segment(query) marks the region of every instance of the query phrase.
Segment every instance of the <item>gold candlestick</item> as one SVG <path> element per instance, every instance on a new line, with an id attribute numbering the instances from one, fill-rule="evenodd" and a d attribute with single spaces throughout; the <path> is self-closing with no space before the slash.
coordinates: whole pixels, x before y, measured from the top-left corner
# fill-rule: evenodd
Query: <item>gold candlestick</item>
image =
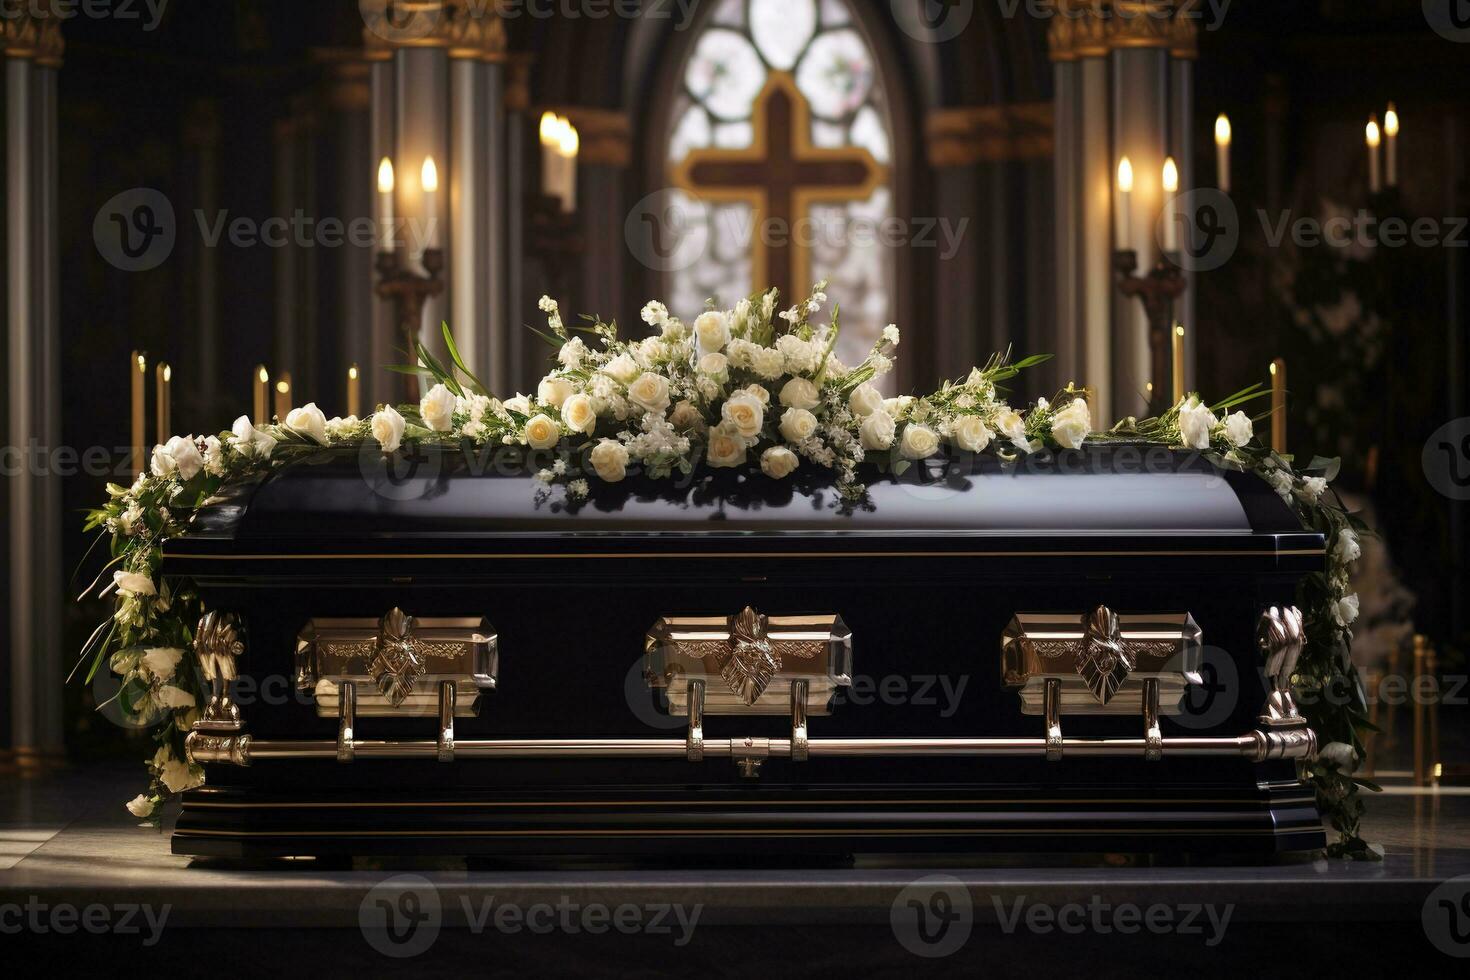
<path id="1" fill-rule="evenodd" d="M 360 375 L 358 367 L 355 363 L 348 368 L 347 393 L 347 408 L 349 416 L 356 417 L 360 414 L 361 407 L 360 396 Z"/>
<path id="2" fill-rule="evenodd" d="M 171 436 L 171 401 L 170 397 L 171 367 L 167 362 L 161 362 L 156 366 L 155 420 L 157 444 L 165 444 Z"/>
<path id="3" fill-rule="evenodd" d="M 1271 363 L 1270 370 L 1272 382 L 1272 449 L 1279 454 L 1285 454 L 1287 450 L 1286 379 L 1286 364 L 1284 359 L 1278 358 Z"/>
<path id="4" fill-rule="evenodd" d="M 283 422 L 291 409 L 291 372 L 282 372 L 275 386 L 274 414 L 278 420 Z"/>
<path id="5" fill-rule="evenodd" d="M 266 424 L 269 420 L 268 412 L 269 398 L 269 375 L 264 365 L 257 365 L 252 380 L 253 397 L 252 418 L 255 425 L 260 426 Z"/>
<path id="6" fill-rule="evenodd" d="M 147 450 L 145 443 L 145 397 L 147 362 L 146 353 L 135 350 L 130 353 L 129 367 L 131 382 L 131 433 L 130 467 L 134 480 L 143 471 Z"/>
<path id="7" fill-rule="evenodd" d="M 1173 396 L 1175 405 L 1179 404 L 1185 397 L 1184 327 L 1176 324 L 1172 337 Z"/>

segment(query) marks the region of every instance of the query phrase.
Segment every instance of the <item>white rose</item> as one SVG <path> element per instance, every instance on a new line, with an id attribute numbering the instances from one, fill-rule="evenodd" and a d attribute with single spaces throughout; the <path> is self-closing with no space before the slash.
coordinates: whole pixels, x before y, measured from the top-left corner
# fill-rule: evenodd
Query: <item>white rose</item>
<path id="1" fill-rule="evenodd" d="M 1325 492 L 1328 486 L 1328 481 L 1321 477 L 1308 477 L 1303 480 L 1302 494 L 1309 502 L 1316 503 Z"/>
<path id="2" fill-rule="evenodd" d="M 545 414 L 537 414 L 528 421 L 525 428 L 525 437 L 528 444 L 531 448 L 539 450 L 550 449 L 559 443 L 561 434 L 557 423 Z"/>
<path id="3" fill-rule="evenodd" d="M 727 424 L 719 426 L 711 432 L 707 448 L 708 463 L 713 467 L 727 468 L 739 466 L 745 462 L 747 450 L 746 442 L 733 427 Z"/>
<path id="4" fill-rule="evenodd" d="M 1344 597 L 1335 603 L 1332 610 L 1334 618 L 1340 626 L 1346 627 L 1351 625 L 1358 617 L 1360 609 L 1360 602 L 1358 594 L 1352 594 Z"/>
<path id="5" fill-rule="evenodd" d="M 617 440 L 603 438 L 590 454 L 590 461 L 597 476 L 606 482 L 615 483 L 625 479 L 629 455 L 626 447 Z"/>
<path id="6" fill-rule="evenodd" d="M 1052 437 L 1063 447 L 1069 449 L 1080 449 L 1092 426 L 1088 404 L 1083 399 L 1075 399 L 1053 417 L 1052 426 Z"/>
<path id="7" fill-rule="evenodd" d="M 742 391 L 754 397 L 760 402 L 762 406 L 769 406 L 771 398 L 769 390 L 758 384 L 751 384 Z"/>
<path id="8" fill-rule="evenodd" d="M 817 368 L 822 352 L 816 345 L 788 333 L 777 340 L 776 347 L 783 355 L 787 373 L 796 374 L 809 374 Z"/>
<path id="9" fill-rule="evenodd" d="M 224 472 L 224 457 L 222 443 L 218 437 L 212 435 L 204 438 L 202 457 L 204 470 L 212 476 L 222 476 Z"/>
<path id="10" fill-rule="evenodd" d="M 184 651 L 177 648 L 146 648 L 141 658 L 141 663 L 156 680 L 163 681 L 173 677 Z"/>
<path id="11" fill-rule="evenodd" d="M 877 388 L 870 384 L 866 383 L 860 385 L 851 392 L 848 402 L 850 410 L 859 417 L 866 417 L 883 408 L 884 400 Z"/>
<path id="12" fill-rule="evenodd" d="M 456 398 L 443 383 L 435 385 L 420 401 L 420 414 L 426 426 L 431 430 L 439 432 L 449 432 L 453 425 L 453 415 L 456 405 Z"/>
<path id="13" fill-rule="evenodd" d="M 1217 422 L 1212 412 L 1195 397 L 1191 397 L 1179 407 L 1179 423 L 1182 439 L 1187 447 L 1199 450 L 1208 449 L 1210 445 L 1211 432 Z"/>
<path id="14" fill-rule="evenodd" d="M 699 373 L 721 381 L 726 379 L 728 372 L 728 359 L 725 354 L 716 352 L 703 355 L 699 360 L 697 367 Z"/>
<path id="15" fill-rule="evenodd" d="M 626 385 L 630 383 L 637 377 L 641 370 L 636 360 L 626 353 L 620 353 L 607 362 L 601 370 L 605 374 L 622 384 Z"/>
<path id="16" fill-rule="evenodd" d="M 1340 561 L 1345 563 L 1358 560 L 1361 556 L 1361 547 L 1356 533 L 1351 528 L 1344 528 L 1338 535 L 1334 548 L 1334 556 Z"/>
<path id="17" fill-rule="evenodd" d="M 538 384 L 537 400 L 543 404 L 559 408 L 563 403 L 573 392 L 573 384 L 565 378 L 553 376 L 547 376 Z"/>
<path id="18" fill-rule="evenodd" d="M 774 380 L 780 377 L 785 371 L 785 357 L 779 350 L 767 348 L 757 348 L 753 351 L 752 362 L 752 370 L 761 377 L 768 380 Z"/>
<path id="19" fill-rule="evenodd" d="M 906 395 L 889 398 L 883 400 L 883 406 L 886 412 L 896 419 L 914 403 L 915 397 Z"/>
<path id="20" fill-rule="evenodd" d="M 204 461 L 192 437 L 174 436 L 163 446 L 154 449 L 153 469 L 156 476 L 165 476 L 175 473 L 183 480 L 190 480 L 203 469 Z"/>
<path id="21" fill-rule="evenodd" d="M 155 595 L 156 591 L 154 584 L 150 577 L 139 573 L 122 570 L 114 571 L 113 580 L 115 585 L 120 591 L 134 595 Z"/>
<path id="22" fill-rule="evenodd" d="M 815 434 L 818 425 L 815 415 L 806 409 L 798 408 L 788 408 L 782 416 L 779 427 L 783 438 L 790 442 L 799 443 L 811 437 Z"/>
<path id="23" fill-rule="evenodd" d="M 742 392 L 734 395 L 723 404 L 722 411 L 722 419 L 741 437 L 748 440 L 758 436 L 764 424 L 764 405 L 753 395 L 747 392 Z"/>
<path id="24" fill-rule="evenodd" d="M 780 403 L 788 408 L 815 409 L 820 403 L 820 396 L 817 386 L 811 381 L 804 378 L 793 378 L 784 385 L 779 396 Z"/>
<path id="25" fill-rule="evenodd" d="M 371 434 L 379 442 L 383 453 L 393 453 L 400 447 L 406 426 L 404 418 L 391 405 L 387 405 L 373 415 L 371 422 Z"/>
<path id="26" fill-rule="evenodd" d="M 1294 486 L 1293 476 L 1287 471 L 1279 469 L 1274 469 L 1266 472 L 1266 478 L 1280 497 L 1284 500 L 1289 502 Z"/>
<path id="27" fill-rule="evenodd" d="M 523 394 L 518 393 L 517 395 L 504 401 L 503 408 L 508 412 L 512 412 L 524 416 L 529 415 L 531 411 L 531 403 L 529 397 Z"/>
<path id="28" fill-rule="evenodd" d="M 159 704 L 169 708 L 189 708 L 195 705 L 194 695 L 174 685 L 163 685 L 157 692 L 156 699 Z"/>
<path id="29" fill-rule="evenodd" d="M 996 423 L 1002 434 L 1017 448 L 1027 452 L 1032 452 L 1034 448 L 1026 435 L 1025 421 L 1020 413 L 1008 408 L 997 414 Z"/>
<path id="30" fill-rule="evenodd" d="M 928 426 L 912 423 L 904 429 L 900 445 L 900 452 L 906 459 L 917 460 L 927 458 L 937 451 L 940 439 L 939 435 Z"/>
<path id="31" fill-rule="evenodd" d="M 1357 761 L 1355 752 L 1350 745 L 1340 742 L 1331 742 L 1324 746 L 1319 753 L 1320 758 L 1326 761 L 1335 763 L 1342 772 L 1350 774 L 1356 769 Z"/>
<path id="32" fill-rule="evenodd" d="M 578 393 L 571 396 L 563 402 L 561 414 L 564 422 L 572 432 L 590 433 L 596 428 L 597 416 L 592 400 L 586 395 Z"/>
<path id="33" fill-rule="evenodd" d="M 760 464 L 762 472 L 773 479 L 782 479 L 788 476 L 798 468 L 800 461 L 796 454 L 784 447 L 773 447 L 766 450 L 761 457 Z"/>
<path id="34" fill-rule="evenodd" d="M 1224 424 L 1226 437 L 1233 446 L 1242 447 L 1248 444 L 1253 437 L 1253 425 L 1249 416 L 1242 412 L 1237 411 L 1226 418 Z"/>
<path id="35" fill-rule="evenodd" d="M 185 761 L 175 760 L 165 765 L 159 777 L 171 793 L 178 793 L 202 784 L 202 770 L 197 773 Z"/>
<path id="36" fill-rule="evenodd" d="M 986 427 L 980 416 L 974 415 L 964 415 L 956 418 L 951 427 L 951 437 L 955 445 L 962 450 L 969 452 L 980 452 L 987 448 L 994 434 Z"/>
<path id="37" fill-rule="evenodd" d="M 628 389 L 628 397 L 647 412 L 662 413 L 667 409 L 670 403 L 670 390 L 667 378 L 651 372 L 645 372 Z"/>
<path id="38" fill-rule="evenodd" d="M 256 455 L 268 459 L 276 443 L 274 437 L 255 427 L 248 416 L 242 415 L 236 419 L 232 427 L 231 446 L 244 455 Z"/>
<path id="39" fill-rule="evenodd" d="M 730 331 L 727 313 L 715 311 L 706 311 L 695 320 L 693 331 L 700 353 L 711 353 L 721 351 L 730 340 Z"/>
<path id="40" fill-rule="evenodd" d="M 326 443 L 326 417 L 314 402 L 290 411 L 284 421 L 287 427 L 320 443 Z"/>
<path id="41" fill-rule="evenodd" d="M 153 803 L 146 797 L 140 794 L 126 804 L 128 811 L 134 816 L 140 818 L 146 818 L 152 814 L 154 807 Z"/>
<path id="42" fill-rule="evenodd" d="M 859 431 L 860 440 L 864 450 L 886 450 L 891 447 L 895 434 L 896 426 L 893 417 L 886 411 L 875 411 L 862 421 Z"/>

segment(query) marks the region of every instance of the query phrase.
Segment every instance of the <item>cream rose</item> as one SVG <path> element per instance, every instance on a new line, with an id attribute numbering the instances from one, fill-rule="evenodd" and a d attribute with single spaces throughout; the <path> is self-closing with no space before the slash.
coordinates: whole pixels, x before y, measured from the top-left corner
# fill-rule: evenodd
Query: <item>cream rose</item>
<path id="1" fill-rule="evenodd" d="M 154 595 L 156 591 L 154 584 L 150 577 L 139 573 L 122 570 L 116 570 L 113 575 L 113 580 L 116 587 L 122 592 L 134 595 Z"/>
<path id="2" fill-rule="evenodd" d="M 560 408 L 564 402 L 574 391 L 573 385 L 568 379 L 554 376 L 547 376 L 538 384 L 537 401 L 545 405 Z"/>
<path id="3" fill-rule="evenodd" d="M 602 439 L 590 454 L 590 462 L 598 477 L 606 482 L 613 483 L 620 482 L 625 478 L 629 455 L 626 447 L 619 440 L 609 439 Z"/>
<path id="4" fill-rule="evenodd" d="M 728 316 L 725 312 L 707 311 L 696 318 L 693 329 L 696 342 L 701 353 L 712 353 L 720 351 L 730 342 L 730 330 Z"/>
<path id="5" fill-rule="evenodd" d="M 720 468 L 737 467 L 746 461 L 747 443 L 731 425 L 725 423 L 711 432 L 707 447 L 707 457 L 710 466 Z"/>
<path id="6" fill-rule="evenodd" d="M 635 359 L 625 353 L 620 353 L 607 362 L 601 369 L 602 373 L 625 385 L 629 384 L 637 377 L 641 370 Z"/>
<path id="7" fill-rule="evenodd" d="M 1245 447 L 1254 436 L 1252 419 L 1243 412 L 1237 411 L 1226 418 L 1224 424 L 1226 437 L 1234 447 Z"/>
<path id="8" fill-rule="evenodd" d="M 758 436 L 764 424 L 764 416 L 765 406 L 753 395 L 747 392 L 742 392 L 734 395 L 723 404 L 722 411 L 722 419 L 741 437 L 748 440 Z"/>
<path id="9" fill-rule="evenodd" d="M 439 432 L 449 432 L 453 426 L 453 415 L 456 405 L 456 398 L 443 383 L 435 385 L 420 401 L 420 414 L 427 428 Z"/>
<path id="10" fill-rule="evenodd" d="M 848 401 L 849 409 L 856 415 L 864 418 L 883 408 L 884 404 L 883 395 L 870 383 L 865 383 L 860 385 L 851 392 Z"/>
<path id="11" fill-rule="evenodd" d="M 986 427 L 980 416 L 974 415 L 964 415 L 956 418 L 951 427 L 951 439 L 958 448 L 967 452 L 980 452 L 987 448 L 994 434 Z"/>
<path id="12" fill-rule="evenodd" d="M 385 405 L 382 409 L 375 413 L 371 422 L 371 430 L 373 437 L 379 442 L 383 453 L 393 453 L 400 447 L 406 426 L 404 418 L 390 405 Z"/>
<path id="13" fill-rule="evenodd" d="M 767 348 L 756 348 L 752 354 L 752 370 L 761 377 L 768 380 L 774 380 L 780 377 L 785 371 L 785 357 L 779 350 Z"/>
<path id="14" fill-rule="evenodd" d="M 754 397 L 760 402 L 762 406 L 769 406 L 771 398 L 769 390 L 763 386 L 758 384 L 751 384 L 742 391 Z"/>
<path id="15" fill-rule="evenodd" d="M 174 648 L 146 648 L 141 658 L 141 664 L 156 680 L 163 681 L 172 678 L 184 653 L 184 649 Z"/>
<path id="16" fill-rule="evenodd" d="M 905 395 L 884 399 L 882 404 L 885 410 L 896 419 L 911 407 L 916 399 L 910 395 Z"/>
<path id="17" fill-rule="evenodd" d="M 148 798 L 140 794 L 127 803 L 126 806 L 129 813 L 138 818 L 145 818 L 150 816 L 154 809 L 154 803 Z"/>
<path id="18" fill-rule="evenodd" d="M 782 479 L 788 476 L 798 468 L 800 462 L 797 455 L 785 447 L 773 447 L 766 450 L 761 457 L 760 464 L 762 472 L 773 479 Z"/>
<path id="19" fill-rule="evenodd" d="M 569 397 L 563 402 L 561 414 L 563 421 L 572 432 L 590 433 L 595 429 L 597 422 L 597 415 L 592 399 L 586 395 L 578 393 Z"/>
<path id="20" fill-rule="evenodd" d="M 1210 445 L 1211 432 L 1217 421 L 1212 412 L 1195 397 L 1191 397 L 1179 407 L 1178 422 L 1184 444 L 1188 447 L 1199 450 L 1208 449 Z"/>
<path id="21" fill-rule="evenodd" d="M 728 373 L 728 359 L 724 353 L 714 352 L 701 356 L 696 367 L 699 373 L 723 382 L 726 378 Z"/>
<path id="22" fill-rule="evenodd" d="M 186 762 L 179 760 L 175 760 L 168 763 L 163 767 L 159 777 L 171 793 L 178 793 L 202 784 L 203 780 L 202 769 L 197 772 Z"/>
<path id="23" fill-rule="evenodd" d="M 793 378 L 782 387 L 779 397 L 779 401 L 783 406 L 808 410 L 816 408 L 820 403 L 820 395 L 817 386 L 811 381 L 804 378 Z"/>
<path id="24" fill-rule="evenodd" d="M 1053 417 L 1052 426 L 1052 437 L 1063 447 L 1069 449 L 1080 449 L 1086 437 L 1091 431 L 1091 418 L 1087 403 L 1081 399 L 1075 399 Z"/>
<path id="25" fill-rule="evenodd" d="M 232 427 L 231 446 L 244 455 L 258 456 L 263 459 L 268 459 L 276 444 L 276 439 L 263 430 L 256 428 L 248 416 L 243 415 L 236 419 Z"/>
<path id="26" fill-rule="evenodd" d="M 670 403 L 670 390 L 667 378 L 651 372 L 645 372 L 628 387 L 628 398 L 647 412 L 662 413 L 667 409 Z"/>
<path id="27" fill-rule="evenodd" d="M 1026 435 L 1025 421 L 1019 413 L 1011 409 L 1006 409 L 997 414 L 996 423 L 998 428 L 1015 447 L 1026 452 L 1031 452 L 1034 448 Z"/>
<path id="28" fill-rule="evenodd" d="M 1344 597 L 1332 605 L 1332 613 L 1339 626 L 1345 627 L 1349 626 L 1358 618 L 1360 610 L 1360 602 L 1358 594 L 1352 594 Z"/>
<path id="29" fill-rule="evenodd" d="M 875 411 L 864 419 L 860 425 L 859 434 L 862 447 L 866 450 L 887 450 L 892 446 L 896 428 L 894 419 L 886 410 Z"/>
<path id="30" fill-rule="evenodd" d="M 314 402 L 292 410 L 285 419 L 286 426 L 295 431 L 309 437 L 319 443 L 326 443 L 326 417 Z"/>
<path id="31" fill-rule="evenodd" d="M 911 423 L 905 427 L 900 444 L 900 452 L 906 459 L 917 460 L 927 458 L 935 453 L 939 447 L 940 437 L 931 427 L 915 423 Z"/>
<path id="32" fill-rule="evenodd" d="M 513 397 L 505 400 L 502 407 L 508 412 L 512 412 L 524 416 L 529 415 L 531 411 L 531 403 L 529 397 L 524 394 L 519 393 Z"/>
<path id="33" fill-rule="evenodd" d="M 782 436 L 789 442 L 798 443 L 812 437 L 815 433 L 818 425 L 815 415 L 806 409 L 798 408 L 788 408 L 782 416 L 779 427 Z"/>
<path id="34" fill-rule="evenodd" d="M 192 437 L 174 436 L 165 444 L 154 447 L 149 467 L 155 476 L 164 477 L 175 475 L 186 481 L 198 474 L 203 467 L 203 459 Z"/>
<path id="35" fill-rule="evenodd" d="M 1334 556 L 1341 562 L 1352 562 L 1358 560 L 1361 556 L 1361 547 L 1357 534 L 1350 528 L 1343 528 L 1339 533 L 1333 549 Z"/>
<path id="36" fill-rule="evenodd" d="M 560 442 L 561 432 L 556 422 L 545 414 L 538 413 L 527 422 L 525 429 L 525 437 L 528 445 L 533 449 L 542 450 L 553 448 Z"/>

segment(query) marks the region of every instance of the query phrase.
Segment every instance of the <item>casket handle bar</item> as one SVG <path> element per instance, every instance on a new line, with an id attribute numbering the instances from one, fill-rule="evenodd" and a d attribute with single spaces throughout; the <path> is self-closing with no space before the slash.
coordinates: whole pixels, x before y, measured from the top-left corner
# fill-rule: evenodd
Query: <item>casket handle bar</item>
<path id="1" fill-rule="evenodd" d="M 357 698 L 357 684 L 348 680 L 341 685 L 339 691 L 339 713 L 338 736 L 335 745 L 335 758 L 340 763 L 350 763 L 356 760 L 361 742 L 355 737 L 355 717 Z M 434 744 L 434 754 L 439 762 L 453 762 L 455 758 L 455 734 L 454 713 L 456 702 L 456 685 L 454 681 L 447 680 L 440 682 L 438 706 L 439 727 L 437 740 Z M 249 744 L 248 735 L 244 740 Z"/>

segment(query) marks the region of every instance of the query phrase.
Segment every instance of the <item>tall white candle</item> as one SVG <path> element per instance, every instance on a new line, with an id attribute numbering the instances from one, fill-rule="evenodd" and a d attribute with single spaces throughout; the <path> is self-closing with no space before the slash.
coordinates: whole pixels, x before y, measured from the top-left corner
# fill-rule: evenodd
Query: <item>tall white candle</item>
<path id="1" fill-rule="evenodd" d="M 547 111 L 542 114 L 539 130 L 539 136 L 542 149 L 542 175 L 541 186 L 543 195 L 562 199 L 561 183 L 562 165 L 559 151 L 560 137 L 560 120 L 554 113 Z"/>
<path id="2" fill-rule="evenodd" d="M 569 120 L 563 119 L 558 151 L 562 161 L 563 175 L 563 184 L 562 209 L 564 213 L 571 213 L 576 210 L 577 194 L 577 168 L 580 142 L 578 132 Z"/>
<path id="3" fill-rule="evenodd" d="M 436 206 L 439 183 L 437 168 L 432 156 L 426 156 L 423 162 L 421 172 L 421 185 L 423 193 L 423 215 L 425 223 L 424 236 L 424 245 L 425 249 L 436 247 L 438 243 L 438 221 Z"/>
<path id="4" fill-rule="evenodd" d="M 1376 115 L 1371 116 L 1366 128 L 1366 141 L 1368 153 L 1369 169 L 1369 188 L 1371 193 L 1378 193 L 1382 190 L 1381 171 L 1379 153 L 1381 142 L 1381 134 Z"/>
<path id="5" fill-rule="evenodd" d="M 1162 170 L 1162 186 L 1164 194 L 1163 220 L 1164 224 L 1163 247 L 1166 252 L 1174 252 L 1178 250 L 1178 231 L 1175 210 L 1175 197 L 1179 188 L 1179 176 L 1177 164 L 1171 156 L 1165 160 Z"/>
<path id="6" fill-rule="evenodd" d="M 377 185 L 380 201 L 380 247 L 385 251 L 392 251 L 394 247 L 394 171 L 390 157 L 384 156 L 381 160 L 378 168 Z"/>
<path id="7" fill-rule="evenodd" d="M 1215 128 L 1215 138 L 1217 149 L 1217 174 L 1218 186 L 1221 191 L 1227 194 L 1231 193 L 1231 168 L 1230 159 L 1232 136 L 1232 129 L 1231 124 L 1227 116 L 1221 112 L 1216 121 Z"/>
<path id="8" fill-rule="evenodd" d="M 1118 239 L 1119 250 L 1131 250 L 1131 197 L 1134 181 L 1133 167 L 1129 158 L 1125 156 L 1120 160 L 1117 177 L 1119 194 Z"/>
<path id="9" fill-rule="evenodd" d="M 1397 145 L 1400 128 L 1400 122 L 1394 104 L 1390 102 L 1385 116 L 1384 125 L 1384 132 L 1386 139 L 1386 182 L 1389 187 L 1397 187 L 1399 182 Z"/>

